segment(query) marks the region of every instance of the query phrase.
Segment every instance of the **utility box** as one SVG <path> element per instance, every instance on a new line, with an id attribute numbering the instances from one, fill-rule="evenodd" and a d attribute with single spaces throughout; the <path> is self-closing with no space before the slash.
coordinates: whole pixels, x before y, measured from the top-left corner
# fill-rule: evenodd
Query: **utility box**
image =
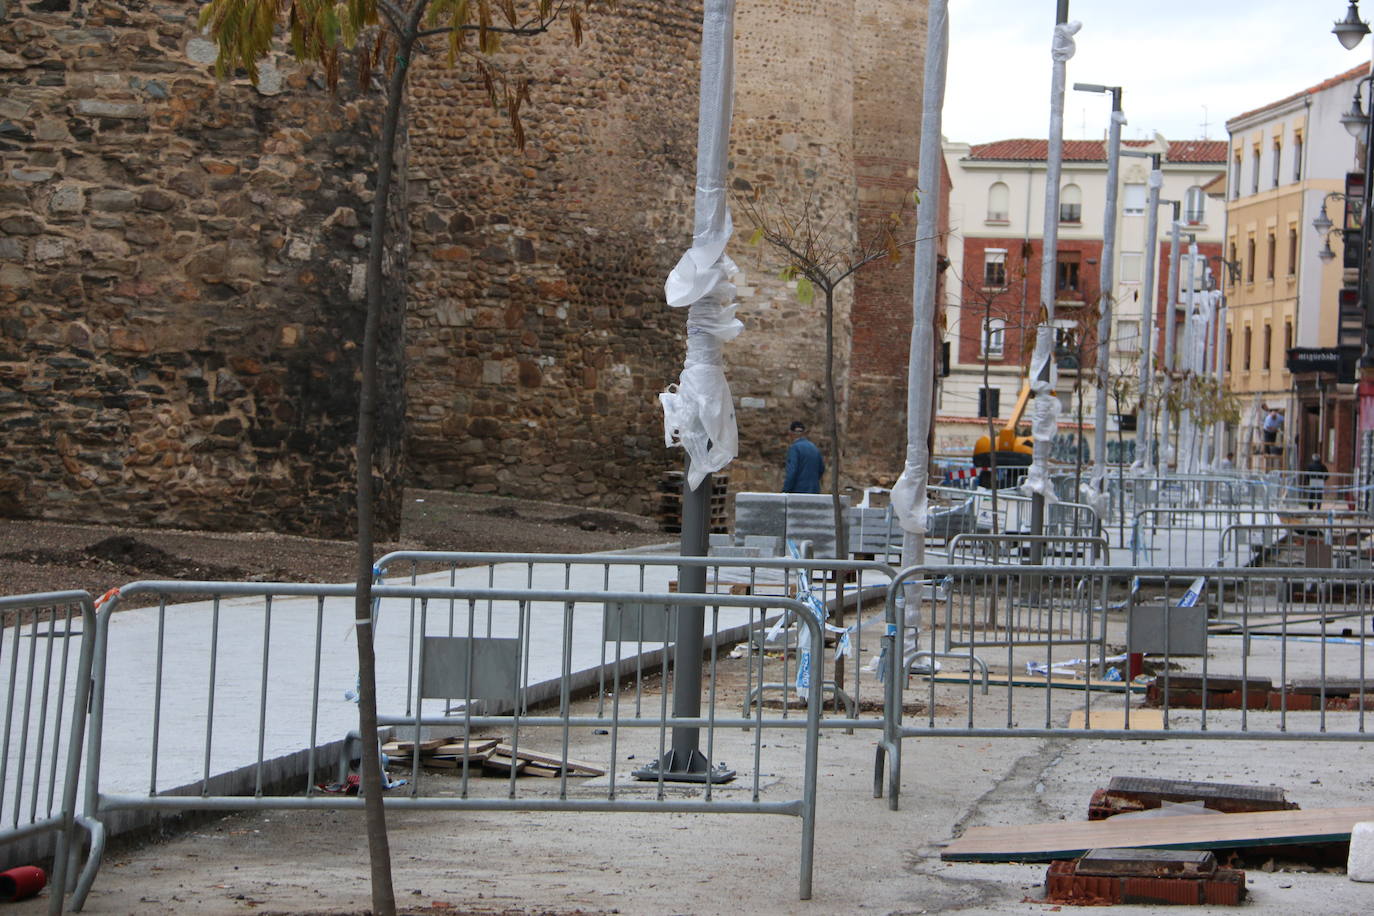
<path id="1" fill-rule="evenodd" d="M 1133 604 L 1128 610 L 1127 653 L 1166 654 L 1173 656 L 1200 656 L 1205 654 L 1207 643 L 1207 610 L 1206 606 L 1181 607 L 1173 606 L 1163 601 Z"/>

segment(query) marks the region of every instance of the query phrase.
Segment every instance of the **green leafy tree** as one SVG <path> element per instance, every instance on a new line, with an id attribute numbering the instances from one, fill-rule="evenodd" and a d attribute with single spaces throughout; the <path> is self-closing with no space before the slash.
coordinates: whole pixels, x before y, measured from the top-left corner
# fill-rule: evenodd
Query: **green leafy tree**
<path id="1" fill-rule="evenodd" d="M 481 77 L 492 104 L 507 111 L 516 143 L 523 145 L 519 108 L 529 98 L 526 80 L 507 81 L 492 58 L 506 39 L 538 36 L 565 19 L 574 41 L 581 42 L 584 15 L 598 0 L 209 0 L 199 18 L 218 46 L 217 72 L 224 79 L 240 67 L 256 85 L 259 61 L 271 53 L 283 31 L 297 60 L 318 66 L 331 87 L 338 84 L 347 55 L 352 57 L 362 91 L 380 90 L 384 101 L 382 122 L 376 145 L 374 195 L 366 272 L 366 307 L 356 453 L 357 574 L 355 611 L 359 673 L 359 729 L 362 741 L 362 783 L 370 854 L 373 913 L 388 916 L 396 911 L 384 810 L 378 745 L 371 591 L 374 555 L 374 525 L 372 477 L 378 395 L 378 343 L 383 303 L 383 260 L 387 220 L 394 182 L 395 157 L 411 63 L 419 53 L 445 53 L 449 66 L 467 64 Z"/>

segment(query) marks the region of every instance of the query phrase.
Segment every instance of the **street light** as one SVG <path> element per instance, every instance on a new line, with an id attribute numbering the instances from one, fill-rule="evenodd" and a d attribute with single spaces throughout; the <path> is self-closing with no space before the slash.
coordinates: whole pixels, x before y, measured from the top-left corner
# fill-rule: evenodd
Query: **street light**
<path id="1" fill-rule="evenodd" d="M 1332 31 L 1346 50 L 1353 50 L 1370 31 L 1368 24 L 1360 19 L 1357 6 L 1359 0 L 1351 0 L 1345 19 L 1334 23 Z"/>
<path id="2" fill-rule="evenodd" d="M 1340 116 L 1340 121 L 1351 135 L 1357 140 L 1362 138 L 1366 130 L 1369 118 L 1363 109 L 1358 87 L 1353 99 L 1351 108 Z"/>

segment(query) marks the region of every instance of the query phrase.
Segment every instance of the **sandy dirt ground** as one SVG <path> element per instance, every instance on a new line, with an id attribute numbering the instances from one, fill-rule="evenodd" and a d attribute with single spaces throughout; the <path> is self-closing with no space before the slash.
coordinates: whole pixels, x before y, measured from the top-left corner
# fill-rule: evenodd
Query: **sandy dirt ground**
<path id="1" fill-rule="evenodd" d="M 0 594 L 22 594 L 63 589 L 84 589 L 98 595 L 107 589 L 141 579 L 207 579 L 253 581 L 342 582 L 353 579 L 357 552 L 352 541 L 315 539 L 261 532 L 247 533 L 141 529 L 0 518 Z M 399 540 L 377 545 L 377 555 L 397 549 L 522 552 L 592 552 L 674 541 L 677 536 L 659 531 L 654 520 L 624 513 L 559 504 L 441 491 L 407 490 Z"/>

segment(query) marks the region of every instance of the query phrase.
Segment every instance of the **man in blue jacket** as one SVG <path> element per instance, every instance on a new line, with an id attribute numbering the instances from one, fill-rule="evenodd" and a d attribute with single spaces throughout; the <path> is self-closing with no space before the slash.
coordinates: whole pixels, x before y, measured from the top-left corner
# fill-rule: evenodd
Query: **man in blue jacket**
<path id="1" fill-rule="evenodd" d="M 784 483 L 782 489 L 784 493 L 821 493 L 820 485 L 825 466 L 822 454 L 818 447 L 805 436 L 806 428 L 801 421 L 792 421 L 789 430 L 792 441 L 787 453 Z"/>

